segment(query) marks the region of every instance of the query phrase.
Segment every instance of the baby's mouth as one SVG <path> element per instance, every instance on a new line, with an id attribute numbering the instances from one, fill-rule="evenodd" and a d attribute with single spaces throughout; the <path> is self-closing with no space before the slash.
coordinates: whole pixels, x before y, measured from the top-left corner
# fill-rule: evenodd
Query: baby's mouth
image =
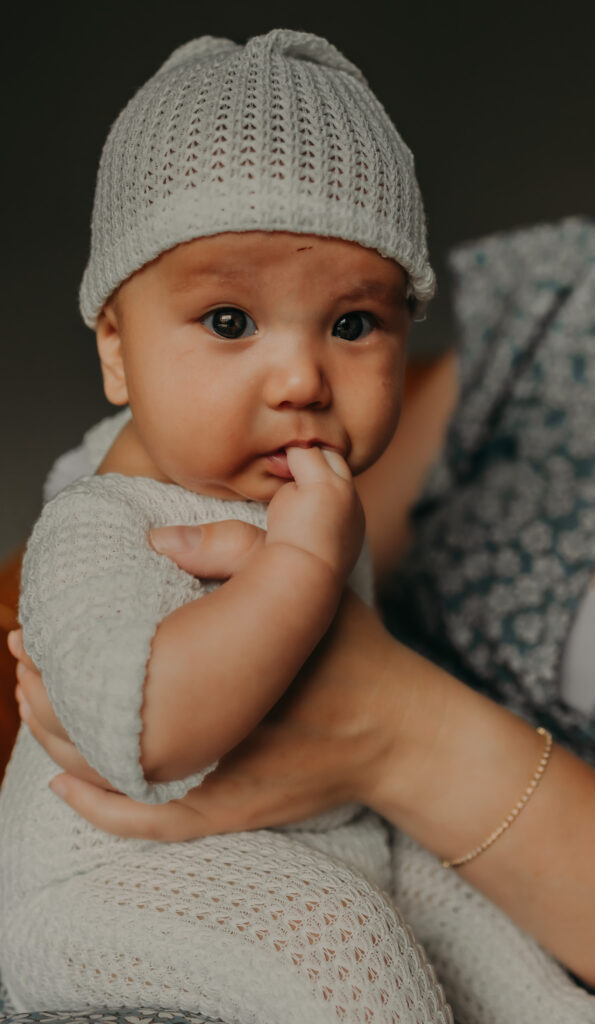
<path id="1" fill-rule="evenodd" d="M 317 447 L 322 449 L 326 449 L 337 452 L 343 455 L 342 451 L 339 447 L 317 440 L 311 441 L 291 441 L 287 445 L 266 454 L 265 458 L 267 465 L 268 472 L 277 477 L 288 480 L 293 479 L 287 460 L 287 449 L 296 447 L 305 448 Z"/>
<path id="2" fill-rule="evenodd" d="M 289 480 L 294 478 L 289 468 L 287 460 L 286 448 L 279 448 L 265 456 L 268 470 L 271 474 L 280 478 Z"/>

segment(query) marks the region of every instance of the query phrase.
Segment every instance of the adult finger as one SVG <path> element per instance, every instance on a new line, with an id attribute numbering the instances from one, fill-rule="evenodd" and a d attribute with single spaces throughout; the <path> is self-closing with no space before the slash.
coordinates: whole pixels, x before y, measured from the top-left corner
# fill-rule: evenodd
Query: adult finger
<path id="1" fill-rule="evenodd" d="M 291 447 L 287 449 L 287 459 L 289 468 L 297 484 L 315 483 L 320 482 L 328 478 L 329 467 L 337 475 L 346 480 L 351 480 L 351 472 L 347 463 L 341 454 L 334 450 L 315 446 L 308 448 Z"/>
<path id="2" fill-rule="evenodd" d="M 180 841 L 201 836 L 200 831 L 197 827 L 197 813 L 176 801 L 160 805 L 149 805 L 135 801 L 124 795 L 92 785 L 69 774 L 56 776 L 50 783 L 50 788 L 76 812 L 99 829 L 122 837 L 166 841 Z"/>
<path id="3" fill-rule="evenodd" d="M 68 735 L 55 713 L 39 672 L 34 666 L 30 668 L 24 661 L 19 661 L 16 670 L 18 685 L 16 694 L 23 718 L 23 711 L 29 710 L 44 729 L 62 739 L 69 740 Z"/>
<path id="4" fill-rule="evenodd" d="M 32 713 L 26 702 L 21 699 L 18 704 L 21 717 L 29 729 L 32 735 L 43 748 L 51 759 L 62 769 L 98 786 L 107 787 L 111 784 L 91 767 L 70 740 L 57 736 L 43 727 Z"/>
<path id="5" fill-rule="evenodd" d="M 10 651 L 17 661 L 25 663 L 29 668 L 36 669 L 32 660 L 26 653 L 23 642 L 23 630 L 19 628 L 8 633 L 7 638 L 7 645 Z"/>
<path id="6" fill-rule="evenodd" d="M 228 520 L 197 526 L 179 526 L 155 528 L 149 532 L 149 541 L 156 551 L 169 557 L 181 568 L 194 575 L 206 578 L 225 579 L 240 571 L 264 542 L 265 532 L 254 525 L 236 520 Z"/>
<path id="7" fill-rule="evenodd" d="M 216 769 L 205 778 L 201 785 L 190 790 L 180 802 L 192 809 L 196 816 L 193 835 L 205 835 L 274 827 L 310 817 L 343 800 L 335 799 L 335 786 L 324 774 L 314 755 L 327 747 L 318 732 L 313 741 L 307 734 L 307 729 L 287 727 L 287 723 L 270 720 L 260 724 L 255 731 L 234 750 L 224 757 Z"/>

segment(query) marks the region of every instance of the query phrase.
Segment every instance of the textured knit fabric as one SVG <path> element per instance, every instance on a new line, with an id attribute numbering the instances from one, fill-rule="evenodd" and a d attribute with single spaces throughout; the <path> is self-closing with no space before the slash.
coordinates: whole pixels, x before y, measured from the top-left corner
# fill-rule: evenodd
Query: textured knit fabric
<path id="1" fill-rule="evenodd" d="M 307 33 L 276 29 L 241 46 L 229 40 L 201 37 L 180 47 L 136 94 L 111 128 L 100 162 L 92 222 L 91 252 L 80 290 L 81 311 L 86 323 L 92 327 L 105 301 L 120 283 L 156 256 L 179 243 L 225 231 L 280 230 L 326 236 L 357 242 L 399 262 L 408 273 L 411 293 L 422 307 L 434 293 L 434 274 L 428 262 L 423 205 L 415 175 L 413 156 L 357 68 L 326 40 Z"/>
<path id="2" fill-rule="evenodd" d="M 353 819 L 353 807 L 316 820 L 317 831 L 248 833 L 173 844 L 118 839 L 92 828 L 52 794 L 47 787 L 57 768 L 24 728 L 20 733 L 0 799 L 0 966 L 13 1005 L 20 1010 L 149 1006 L 205 1013 L 231 1024 L 313 1024 L 336 1021 L 441 1024 L 451 1019 L 439 986 L 408 925 L 383 892 L 396 898 L 429 950 L 461 1024 L 533 1024 L 544 1007 L 556 1024 L 584 1024 L 595 1021 L 595 1002 L 577 989 L 562 970 L 504 915 L 415 844 L 392 832 L 371 813 Z M 67 679 L 70 650 L 57 626 L 55 603 L 61 604 L 72 583 L 81 609 L 67 596 L 64 607 L 84 623 L 97 613 L 97 579 L 110 590 L 112 570 L 120 575 L 128 601 L 117 600 L 124 627 L 101 605 L 99 634 L 105 638 L 105 613 L 111 626 L 109 648 L 125 648 L 129 625 L 125 604 L 131 604 L 145 625 L 166 608 L 197 596 L 202 585 L 148 549 L 144 535 L 149 526 L 237 517 L 264 525 L 264 508 L 254 503 L 218 502 L 155 481 L 111 475 L 84 479 L 61 493 L 47 508 L 31 542 L 24 575 L 23 612 L 28 639 L 49 672 L 60 650 L 66 673 L 53 677 L 52 691 L 76 738 L 110 779 L 117 772 L 148 800 L 157 797 L 138 772 L 138 672 L 126 652 L 117 666 L 110 650 L 93 650 L 94 673 L 83 663 L 78 693 Z M 130 689 L 135 715 L 124 705 L 121 729 L 98 690 L 112 682 L 100 666 L 104 661 L 117 672 L 122 692 Z M 96 460 L 127 417 L 126 411 L 87 435 L 86 446 Z M 65 552 L 62 572 L 39 592 L 39 563 L 47 558 L 55 571 L 59 547 Z M 164 588 L 167 603 L 157 609 L 149 593 Z M 45 609 L 33 631 L 35 597 Z M 129 588 L 124 580 L 128 574 L 143 585 Z M 95 507 L 92 521 L 80 512 Z M 136 644 L 137 658 L 145 657 L 143 645 Z M 88 708 L 96 708 L 93 729 Z"/>
<path id="3" fill-rule="evenodd" d="M 263 527 L 266 520 L 266 507 L 256 503 L 214 502 L 177 487 L 142 478 L 133 479 L 114 474 L 85 478 L 60 493 L 44 510 L 31 535 L 23 563 L 19 613 L 25 646 L 43 673 L 48 693 L 63 724 L 82 753 L 114 786 L 136 799 L 160 802 L 179 797 L 203 780 L 205 771 L 184 781 L 152 785 L 145 782 L 139 763 L 140 707 L 152 639 L 158 624 L 180 605 L 196 599 L 215 587 L 181 571 L 172 561 L 154 552 L 147 540 L 148 529 L 168 522 L 199 523 L 235 517 Z"/>

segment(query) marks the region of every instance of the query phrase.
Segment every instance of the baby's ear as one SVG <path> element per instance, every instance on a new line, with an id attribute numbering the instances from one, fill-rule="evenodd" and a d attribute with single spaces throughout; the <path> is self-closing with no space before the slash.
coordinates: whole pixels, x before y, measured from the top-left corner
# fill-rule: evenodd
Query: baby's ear
<path id="1" fill-rule="evenodd" d="M 105 305 L 98 318 L 96 329 L 96 340 L 101 365 L 105 396 L 113 405 L 125 405 L 128 401 L 128 394 L 122 352 L 122 347 L 118 315 L 114 304 L 110 302 Z"/>

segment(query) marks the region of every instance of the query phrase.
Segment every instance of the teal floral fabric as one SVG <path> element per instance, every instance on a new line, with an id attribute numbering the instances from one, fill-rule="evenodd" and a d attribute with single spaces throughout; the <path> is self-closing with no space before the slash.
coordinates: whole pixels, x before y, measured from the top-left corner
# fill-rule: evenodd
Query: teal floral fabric
<path id="1" fill-rule="evenodd" d="M 415 542 L 406 564 L 395 579 L 385 613 L 392 630 L 464 680 L 534 722 L 550 728 L 558 739 L 595 764 L 595 680 L 592 714 L 583 714 L 566 705 L 560 693 L 560 659 L 577 609 L 595 570 L 595 224 L 575 218 L 489 237 L 457 248 L 450 257 L 460 341 L 460 397 L 443 453 L 414 512 Z"/>

